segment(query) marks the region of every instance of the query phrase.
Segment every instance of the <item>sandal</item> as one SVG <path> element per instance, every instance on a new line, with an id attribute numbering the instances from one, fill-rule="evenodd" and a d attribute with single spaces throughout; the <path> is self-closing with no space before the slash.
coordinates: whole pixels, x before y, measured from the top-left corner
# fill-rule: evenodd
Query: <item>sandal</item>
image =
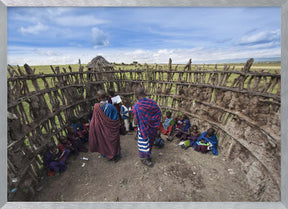
<path id="1" fill-rule="evenodd" d="M 153 165 L 152 161 L 150 160 L 152 159 L 144 159 L 140 161 L 145 165 L 149 167 L 152 167 Z"/>

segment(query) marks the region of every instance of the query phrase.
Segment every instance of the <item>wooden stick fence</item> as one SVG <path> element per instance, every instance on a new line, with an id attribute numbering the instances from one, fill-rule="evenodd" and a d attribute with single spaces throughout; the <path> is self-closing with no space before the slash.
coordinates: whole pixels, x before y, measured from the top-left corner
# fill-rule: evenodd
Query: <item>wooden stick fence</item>
<path id="1" fill-rule="evenodd" d="M 218 71 L 216 64 L 214 69 L 210 70 L 196 66 L 192 70 L 190 61 L 182 70 L 172 66 L 172 59 L 169 63 L 167 71 L 156 65 L 153 67 L 144 65 L 133 70 L 115 69 L 110 70 L 89 68 L 85 71 L 83 66 L 79 65 L 78 72 L 74 72 L 70 66 L 68 69 L 51 66 L 52 74 L 35 74 L 35 70 L 28 65 L 24 65 L 25 72 L 19 67 L 8 66 L 8 112 L 14 114 L 15 118 L 8 118 L 8 191 L 15 188 L 33 195 L 40 179 L 44 176 L 43 162 L 41 156 L 45 150 L 47 144 L 58 139 L 60 135 L 64 135 L 72 117 L 82 118 L 89 116 L 96 101 L 96 93 L 98 89 L 103 88 L 107 91 L 112 89 L 117 94 L 128 99 L 131 105 L 135 100 L 133 91 L 139 86 L 145 87 L 147 94 L 159 104 L 163 112 L 171 110 L 175 118 L 179 113 L 188 115 L 192 123 L 198 125 L 202 131 L 212 126 L 217 130 L 220 154 L 238 163 L 247 174 L 247 178 L 255 192 L 255 197 L 261 201 L 280 196 L 280 175 L 281 143 L 280 139 L 281 75 L 277 73 L 249 72 L 254 59 L 249 59 L 240 72 L 226 65 Z M 253 172 L 262 174 L 258 178 L 254 177 Z"/>

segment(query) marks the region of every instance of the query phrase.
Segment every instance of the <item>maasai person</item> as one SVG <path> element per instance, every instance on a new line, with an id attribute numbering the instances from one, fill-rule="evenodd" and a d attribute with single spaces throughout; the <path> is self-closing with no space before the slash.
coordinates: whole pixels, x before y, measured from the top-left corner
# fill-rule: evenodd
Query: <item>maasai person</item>
<path id="1" fill-rule="evenodd" d="M 76 132 L 75 134 L 75 130 L 73 126 L 69 126 L 71 127 L 68 127 L 68 131 L 67 138 L 70 142 L 71 140 L 72 145 L 74 149 L 75 156 L 78 156 L 79 154 L 79 152 L 88 152 L 88 150 L 82 143 L 80 138 Z"/>
<path id="2" fill-rule="evenodd" d="M 118 103 L 116 103 L 112 101 L 113 97 L 115 97 L 115 92 L 114 88 L 110 88 L 106 91 L 108 92 L 107 102 L 114 105 L 120 117 L 121 117 L 120 113 L 121 105 Z"/>
<path id="3" fill-rule="evenodd" d="M 74 151 L 74 149 L 70 140 L 67 139 L 67 137 L 61 136 L 59 137 L 59 141 L 58 145 L 59 149 L 61 152 L 65 151 L 65 149 L 67 149 L 71 151 Z"/>
<path id="4" fill-rule="evenodd" d="M 135 95 L 138 101 L 132 108 L 131 112 L 134 114 L 135 122 L 138 128 L 138 146 L 139 156 L 142 163 L 147 166 L 152 167 L 153 165 L 151 157 L 153 144 L 159 127 L 162 115 L 160 108 L 154 100 L 147 97 L 146 99 L 144 89 L 139 87 L 135 90 Z"/>
<path id="5" fill-rule="evenodd" d="M 197 125 L 193 125 L 190 129 L 189 127 L 189 136 L 188 136 L 186 141 L 184 141 L 184 143 L 180 146 L 184 149 L 186 149 L 190 147 L 194 147 L 196 146 L 196 142 L 201 134 L 198 129 L 198 126 Z"/>
<path id="6" fill-rule="evenodd" d="M 207 143 L 208 142 L 212 148 L 212 154 L 214 155 L 218 155 L 218 149 L 217 151 L 218 142 L 215 132 L 216 131 L 212 128 L 209 128 L 207 131 L 201 134 L 197 141 L 197 143 L 201 141 L 202 140 L 203 142 L 202 138 L 203 140 L 204 138 L 204 143 Z M 209 146 L 207 148 L 209 151 Z"/>
<path id="7" fill-rule="evenodd" d="M 78 118 L 74 117 L 73 116 L 70 120 L 71 122 L 70 126 L 73 126 L 75 130 L 75 132 L 76 134 L 78 130 L 81 129 L 82 131 L 83 127 L 82 125 L 79 121 Z"/>
<path id="8" fill-rule="evenodd" d="M 180 141 L 185 141 L 189 135 L 189 129 L 191 126 L 190 121 L 186 115 L 183 115 L 182 120 L 177 122 L 182 125 L 179 127 L 181 128 L 176 128 L 175 131 L 175 133 L 171 136 L 167 138 L 168 141 L 172 141 L 173 140 L 175 136 L 179 139 L 177 143 L 182 142 Z"/>
<path id="9" fill-rule="evenodd" d="M 88 141 L 88 137 L 86 133 L 86 130 L 85 132 L 82 124 L 78 119 L 79 118 L 73 117 L 72 117 L 70 126 L 74 127 L 75 131 L 75 133 L 80 139 L 82 143 L 83 144 Z"/>
<path id="10" fill-rule="evenodd" d="M 89 133 L 89 125 L 90 127 L 89 121 L 87 117 L 83 117 L 85 118 L 81 118 L 80 121 L 83 128 L 82 133 L 83 135 L 84 133 L 85 138 L 86 136 L 88 141 Z"/>
<path id="11" fill-rule="evenodd" d="M 99 152 L 102 156 L 107 158 L 116 162 L 121 158 L 120 147 L 120 122 L 118 113 L 116 108 L 111 104 L 106 102 L 106 95 L 104 90 L 97 90 L 97 98 L 99 102 L 94 105 L 94 109 L 92 118 L 90 123 L 89 134 L 89 150 L 92 152 Z"/>
<path id="12" fill-rule="evenodd" d="M 162 134 L 167 135 L 169 136 L 172 132 L 173 124 L 174 126 L 174 121 L 172 115 L 172 114 L 169 110 L 168 112 L 167 110 L 166 115 L 164 118 L 163 122 L 160 123 L 159 129 Z"/>
<path id="13" fill-rule="evenodd" d="M 196 151 L 204 153 L 204 154 L 208 152 L 209 150 L 210 143 L 206 140 L 203 138 L 199 141 L 198 141 L 195 143 L 196 145 L 194 149 Z"/>
<path id="14" fill-rule="evenodd" d="M 124 127 L 125 125 L 126 132 L 129 132 L 130 128 L 129 127 L 129 111 L 126 105 L 127 103 L 124 99 L 122 105 L 121 103 L 121 108 L 120 112 L 123 120 L 124 122 Z"/>
<path id="15" fill-rule="evenodd" d="M 59 139 L 58 147 L 59 147 L 60 152 L 64 152 L 66 149 L 70 151 L 70 155 L 72 152 L 74 154 L 74 161 L 76 158 L 78 154 L 78 150 L 77 152 L 76 150 L 75 152 L 75 149 L 70 140 L 67 139 L 69 138 L 62 136 L 60 136 Z M 77 153 L 77 154 L 76 154 L 75 153 Z"/>
<path id="16" fill-rule="evenodd" d="M 70 152 L 68 149 L 65 149 L 62 153 L 59 149 L 55 144 L 50 144 L 48 148 L 48 152 L 46 154 L 44 158 L 44 164 L 48 171 L 48 175 L 50 176 L 54 176 L 56 174 L 54 173 L 63 172 L 66 170 L 66 161 L 68 156 Z"/>

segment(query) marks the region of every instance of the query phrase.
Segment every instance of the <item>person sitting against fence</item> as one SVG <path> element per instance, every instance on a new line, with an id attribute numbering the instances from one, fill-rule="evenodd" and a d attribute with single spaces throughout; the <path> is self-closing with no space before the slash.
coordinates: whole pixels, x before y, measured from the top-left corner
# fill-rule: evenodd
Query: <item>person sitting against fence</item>
<path id="1" fill-rule="evenodd" d="M 73 117 L 72 117 L 70 126 L 74 127 L 75 132 L 78 136 L 80 139 L 82 143 L 83 144 L 88 141 L 88 136 L 86 134 L 86 130 L 85 132 L 82 124 L 78 119 L 79 118 Z"/>
<path id="2" fill-rule="evenodd" d="M 75 155 L 78 156 L 79 154 L 79 152 L 88 152 L 88 150 L 82 143 L 80 138 L 76 132 L 75 134 L 75 130 L 73 126 L 69 126 L 71 127 L 68 127 L 68 130 L 67 139 L 71 141 L 72 145 L 73 146 Z"/>
<path id="3" fill-rule="evenodd" d="M 107 158 L 115 162 L 119 161 L 121 157 L 120 136 L 120 121 L 119 116 L 117 110 L 114 105 L 110 104 L 111 103 L 106 102 L 106 95 L 105 90 L 101 89 L 97 91 L 97 98 L 99 102 L 94 105 L 93 115 L 90 123 L 89 134 L 89 150 L 92 152 L 99 152 L 102 156 Z"/>
<path id="4" fill-rule="evenodd" d="M 190 147 L 194 147 L 196 146 L 196 142 L 201 134 L 198 129 L 198 126 L 197 125 L 193 125 L 193 126 L 189 128 L 189 137 L 188 135 L 186 142 L 185 140 L 181 146 L 183 149 L 186 149 Z"/>
<path id="5" fill-rule="evenodd" d="M 64 136 L 60 136 L 59 139 L 59 141 L 58 146 L 60 151 L 63 152 L 67 149 L 68 150 L 70 151 L 70 154 L 75 152 L 75 149 L 72 144 L 70 140 L 68 140 L 68 138 Z M 74 158 L 74 159 L 76 158 L 76 154 Z"/>
<path id="6" fill-rule="evenodd" d="M 195 143 L 196 145 L 194 149 L 196 151 L 201 152 L 205 154 L 206 153 L 210 150 L 211 146 L 211 145 L 206 139 L 202 138 L 203 139 L 199 140 Z"/>
<path id="7" fill-rule="evenodd" d="M 182 126 L 182 124 L 185 118 L 185 115 L 181 115 L 175 118 L 175 128 L 176 128 L 180 129 Z"/>
<path id="8" fill-rule="evenodd" d="M 177 123 L 181 125 L 179 126 L 175 129 L 175 133 L 171 136 L 167 138 L 168 141 L 172 141 L 176 135 L 177 139 L 178 137 L 178 142 L 176 143 L 180 143 L 181 141 L 185 141 L 189 135 L 189 129 L 191 126 L 190 121 L 186 115 L 183 115 L 181 121 L 177 121 L 179 122 Z"/>
<path id="9" fill-rule="evenodd" d="M 170 136 L 171 135 L 174 123 L 173 116 L 172 118 L 172 113 L 169 111 L 167 111 L 165 116 L 163 122 L 160 123 L 159 129 L 162 134 Z"/>
<path id="10" fill-rule="evenodd" d="M 202 133 L 199 137 L 196 143 L 195 151 L 200 151 L 204 153 L 212 149 L 212 154 L 214 155 L 218 155 L 218 149 L 217 151 L 218 141 L 215 132 L 216 131 L 212 128 L 209 128 L 207 131 Z"/>
<path id="11" fill-rule="evenodd" d="M 81 118 L 80 121 L 83 128 L 83 131 L 82 132 L 85 136 L 85 138 L 86 136 L 88 141 L 89 133 L 89 128 L 90 124 L 88 118 L 89 117 L 83 117 L 85 118 Z"/>
<path id="12" fill-rule="evenodd" d="M 80 127 L 81 131 L 83 129 L 82 125 L 77 117 L 73 116 L 75 117 L 73 117 L 70 119 L 71 123 L 70 126 L 74 127 L 75 132 L 75 134 Z"/>
<path id="13" fill-rule="evenodd" d="M 63 150 L 65 151 L 60 151 L 58 147 L 53 143 L 52 143 L 48 145 L 48 150 L 45 156 L 44 157 L 44 164 L 48 171 L 48 175 L 50 176 L 54 176 L 57 173 L 64 172 L 66 169 L 66 161 L 68 156 L 70 152 L 68 149 Z"/>

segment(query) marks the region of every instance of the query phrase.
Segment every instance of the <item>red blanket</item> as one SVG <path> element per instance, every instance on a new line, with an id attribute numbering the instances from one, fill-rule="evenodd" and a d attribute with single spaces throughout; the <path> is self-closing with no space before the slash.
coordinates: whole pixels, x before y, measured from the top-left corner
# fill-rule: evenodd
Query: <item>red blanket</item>
<path id="1" fill-rule="evenodd" d="M 94 109 L 92 119 L 90 123 L 89 134 L 89 150 L 92 152 L 98 152 L 100 153 L 109 159 L 112 159 L 115 155 L 119 155 L 120 153 L 120 132 L 119 134 L 120 126 L 120 120 L 112 120 L 108 117 L 105 114 L 102 110 L 99 103 L 94 104 Z"/>

